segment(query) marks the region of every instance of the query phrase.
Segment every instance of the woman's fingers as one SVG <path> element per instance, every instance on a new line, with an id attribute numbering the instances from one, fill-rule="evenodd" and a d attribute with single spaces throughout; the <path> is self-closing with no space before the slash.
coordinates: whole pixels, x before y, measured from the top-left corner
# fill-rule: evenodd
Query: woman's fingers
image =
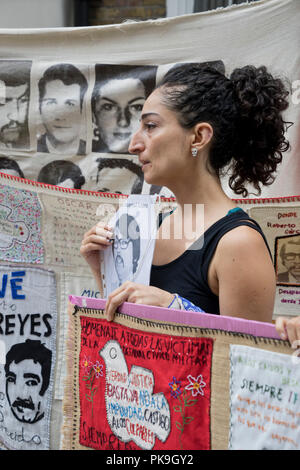
<path id="1" fill-rule="evenodd" d="M 116 289 L 108 296 L 105 308 L 105 314 L 108 321 L 113 321 L 117 308 L 124 302 L 129 300 L 129 298 L 136 286 L 135 284 L 129 281 L 127 281 Z"/>
<path id="2" fill-rule="evenodd" d="M 289 340 L 292 347 L 297 348 L 300 344 L 300 316 L 291 318 L 282 317 L 278 317 L 275 324 L 277 331 L 281 337 L 281 338 L 285 340 Z"/>
<path id="3" fill-rule="evenodd" d="M 108 321 L 113 321 L 117 308 L 128 299 L 128 294 L 126 290 L 124 290 L 116 294 L 114 294 L 111 298 L 109 295 L 106 305 L 105 310 L 105 314 Z"/>
<path id="4" fill-rule="evenodd" d="M 286 340 L 287 340 L 287 338 L 286 323 L 287 319 L 283 317 L 279 317 L 276 319 L 275 326 L 277 331 L 281 338 L 281 339 Z"/>
<path id="5" fill-rule="evenodd" d="M 101 245 L 103 244 L 107 246 L 112 244 L 112 241 L 104 236 L 97 235 L 93 235 L 93 234 L 86 237 L 82 240 L 82 245 L 86 245 L 90 243 L 100 244 Z"/>

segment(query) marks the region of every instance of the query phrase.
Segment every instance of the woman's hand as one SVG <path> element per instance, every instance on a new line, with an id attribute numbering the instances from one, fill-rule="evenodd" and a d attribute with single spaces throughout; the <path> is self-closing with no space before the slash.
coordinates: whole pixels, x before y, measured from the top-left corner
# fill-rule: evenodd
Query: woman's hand
<path id="1" fill-rule="evenodd" d="M 106 303 L 105 312 L 108 321 L 113 321 L 115 313 L 118 307 L 124 302 L 129 302 L 139 304 L 149 305 L 163 307 L 168 307 L 174 298 L 174 295 L 155 287 L 139 284 L 129 281 L 127 281 L 109 295 Z"/>
<path id="2" fill-rule="evenodd" d="M 276 319 L 275 326 L 278 333 L 283 340 L 289 340 L 291 345 L 295 350 L 300 344 L 300 316 L 290 318 L 286 317 L 279 317 Z"/>
<path id="3" fill-rule="evenodd" d="M 99 259 L 99 255 L 100 251 L 105 249 L 112 244 L 113 232 L 112 228 L 105 224 L 100 222 L 93 227 L 87 232 L 85 233 L 81 244 L 80 251 L 81 255 L 83 256 L 94 272 L 98 272 L 100 268 Z"/>

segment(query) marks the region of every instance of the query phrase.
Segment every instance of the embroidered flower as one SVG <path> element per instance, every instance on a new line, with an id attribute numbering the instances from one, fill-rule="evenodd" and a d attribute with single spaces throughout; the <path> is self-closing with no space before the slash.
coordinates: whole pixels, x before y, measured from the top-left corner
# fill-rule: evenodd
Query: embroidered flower
<path id="1" fill-rule="evenodd" d="M 92 363 L 89 358 L 88 359 L 86 355 L 83 360 L 82 360 L 81 366 L 82 364 L 82 367 L 86 370 L 84 371 L 87 375 L 89 372 L 91 367 L 93 366 Z"/>
<path id="2" fill-rule="evenodd" d="M 204 393 L 203 389 L 206 385 L 206 384 L 203 380 L 203 378 L 201 374 L 196 379 L 192 376 L 190 375 L 186 378 L 189 380 L 189 384 L 184 388 L 187 390 L 191 390 L 192 392 L 192 396 L 195 396 L 199 394 L 204 395 Z"/>
<path id="3" fill-rule="evenodd" d="M 98 377 L 103 376 L 103 365 L 98 362 L 100 361 L 97 361 L 93 366 L 93 368 L 95 372 L 96 378 L 100 378 Z"/>
<path id="4" fill-rule="evenodd" d="M 173 381 L 169 383 L 169 385 L 171 389 L 171 396 L 174 398 L 178 398 L 178 396 L 182 393 L 180 388 L 181 386 L 181 382 L 176 380 L 175 376 L 174 378 L 173 376 Z"/>

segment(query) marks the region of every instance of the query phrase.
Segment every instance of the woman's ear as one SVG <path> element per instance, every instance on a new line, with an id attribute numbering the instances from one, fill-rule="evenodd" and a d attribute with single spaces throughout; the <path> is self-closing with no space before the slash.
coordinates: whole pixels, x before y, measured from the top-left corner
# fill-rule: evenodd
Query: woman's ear
<path id="1" fill-rule="evenodd" d="M 192 143 L 193 147 L 197 148 L 198 151 L 203 150 L 203 148 L 207 146 L 210 142 L 213 136 L 213 129 L 211 125 L 206 122 L 202 122 L 195 125 L 193 132 L 193 141 Z"/>

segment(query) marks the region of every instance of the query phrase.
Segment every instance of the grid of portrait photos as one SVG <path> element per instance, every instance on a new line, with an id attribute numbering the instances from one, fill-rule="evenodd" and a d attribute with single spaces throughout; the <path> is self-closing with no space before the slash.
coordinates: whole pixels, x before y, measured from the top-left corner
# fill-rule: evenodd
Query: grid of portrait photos
<path id="1" fill-rule="evenodd" d="M 0 60 L 0 171 L 5 173 L 40 182 L 69 188 L 120 194 L 159 194 L 166 197 L 174 196 L 168 189 L 153 185 L 149 185 L 145 182 L 138 157 L 129 153 L 129 145 L 133 135 L 139 127 L 141 112 L 145 101 L 166 73 L 180 64 L 150 65 L 122 65 L 116 64 L 37 61 L 35 60 Z M 213 66 L 224 74 L 225 68 L 222 61 L 200 62 L 205 66 Z"/>

